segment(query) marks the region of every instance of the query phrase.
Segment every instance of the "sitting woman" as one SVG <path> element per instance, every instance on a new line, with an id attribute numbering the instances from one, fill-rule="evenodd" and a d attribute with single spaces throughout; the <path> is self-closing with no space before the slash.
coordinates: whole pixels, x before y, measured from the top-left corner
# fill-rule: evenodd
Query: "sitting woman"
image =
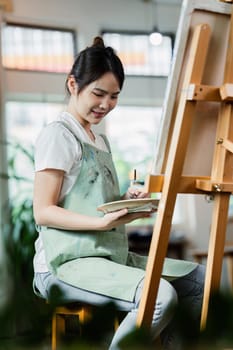
<path id="1" fill-rule="evenodd" d="M 142 198 L 149 195 L 130 187 L 125 195 L 120 195 L 117 176 L 112 160 L 111 150 L 107 138 L 95 132 L 91 127 L 100 123 L 116 105 L 124 80 L 124 70 L 120 60 L 111 47 L 105 47 L 101 38 L 96 37 L 92 46 L 81 51 L 74 63 L 66 82 L 69 99 L 66 110 L 58 117 L 57 121 L 48 124 L 42 131 L 36 143 L 35 154 L 34 215 L 39 234 L 35 245 L 36 251 L 34 259 L 34 291 L 48 300 L 52 286 L 58 286 L 62 293 L 62 302 L 67 303 L 76 301 L 88 303 L 92 305 L 102 305 L 112 300 L 120 310 L 126 310 L 126 315 L 116 332 L 110 345 L 110 349 L 120 349 L 120 341 L 136 327 L 137 313 L 142 293 L 142 288 L 145 274 L 146 258 L 129 252 L 125 224 L 140 218 L 147 217 L 149 213 L 128 213 L 127 209 L 105 214 L 98 212 L 96 209 L 100 204 L 121 199 Z M 164 348 L 172 347 L 172 335 L 167 327 L 172 318 L 174 307 L 178 301 L 187 300 L 199 319 L 203 292 L 204 270 L 202 266 L 189 262 L 166 259 L 163 274 L 172 278 L 173 283 L 161 278 L 150 331 L 155 339 L 163 331 Z"/>

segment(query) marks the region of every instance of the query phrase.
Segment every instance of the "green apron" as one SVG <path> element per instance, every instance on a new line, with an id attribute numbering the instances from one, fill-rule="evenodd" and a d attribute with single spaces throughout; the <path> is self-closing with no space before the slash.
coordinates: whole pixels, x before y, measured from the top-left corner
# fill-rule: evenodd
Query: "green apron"
<path id="1" fill-rule="evenodd" d="M 103 231 L 74 231 L 57 229 L 46 227 L 41 227 L 41 231 L 44 249 L 49 270 L 61 280 L 77 287 L 97 293 L 128 301 L 133 301 L 136 289 L 138 284 L 145 274 L 146 257 L 137 255 L 128 251 L 128 241 L 124 226 L 120 226 L 111 230 Z M 65 208 L 85 215 L 96 216 L 102 216 L 104 214 L 95 210 L 100 204 L 120 199 L 120 194 L 117 176 L 113 163 L 112 157 L 107 139 L 103 136 L 109 152 L 103 151 L 87 143 L 76 140 L 82 145 L 82 160 L 81 169 L 76 181 L 71 190 L 60 205 Z M 195 268 L 196 264 L 172 259 L 166 259 L 164 264 L 163 275 L 169 278 L 177 278 L 190 272 Z M 64 126 L 72 133 L 68 126 Z"/>

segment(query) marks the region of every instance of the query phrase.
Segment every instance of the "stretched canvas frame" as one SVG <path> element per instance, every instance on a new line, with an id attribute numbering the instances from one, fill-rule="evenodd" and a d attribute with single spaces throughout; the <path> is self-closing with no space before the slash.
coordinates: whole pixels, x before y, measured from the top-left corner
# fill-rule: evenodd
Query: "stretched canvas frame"
<path id="1" fill-rule="evenodd" d="M 177 106 L 180 95 L 183 76 L 186 69 L 186 61 L 189 51 L 190 39 L 193 33 L 194 26 L 200 23 L 208 23 L 212 31 L 212 38 L 210 44 L 206 70 L 203 83 L 217 86 L 222 84 L 224 69 L 226 50 L 227 50 L 229 25 L 232 5 L 216 0 L 184 0 L 181 8 L 181 12 L 176 37 L 170 75 L 169 76 L 163 105 L 162 120 L 162 125 L 159 136 L 155 146 L 155 153 L 154 162 L 152 166 L 151 173 L 155 175 L 164 173 L 174 122 L 177 110 Z M 183 172 L 186 175 L 210 175 L 214 145 L 214 141 L 216 126 L 216 121 L 219 109 L 219 104 L 210 102 L 206 107 L 200 101 L 197 111 L 197 115 L 196 122 L 193 127 Z M 202 134 L 197 135 L 195 131 L 199 129 L 199 123 L 202 123 Z M 203 158 L 203 149 L 205 153 Z"/>

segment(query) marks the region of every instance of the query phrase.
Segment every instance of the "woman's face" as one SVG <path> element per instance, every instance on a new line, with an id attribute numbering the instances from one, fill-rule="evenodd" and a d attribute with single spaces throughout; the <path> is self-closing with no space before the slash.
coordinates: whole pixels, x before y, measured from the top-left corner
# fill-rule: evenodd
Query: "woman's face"
<path id="1" fill-rule="evenodd" d="M 120 90 L 118 81 L 112 73 L 108 72 L 103 75 L 102 77 L 86 86 L 79 94 L 78 91 L 78 87 L 73 77 L 69 77 L 70 81 L 68 82 L 71 95 L 70 100 L 68 106 L 68 110 L 84 127 L 88 125 L 96 124 L 100 123 L 105 116 L 116 106 Z"/>

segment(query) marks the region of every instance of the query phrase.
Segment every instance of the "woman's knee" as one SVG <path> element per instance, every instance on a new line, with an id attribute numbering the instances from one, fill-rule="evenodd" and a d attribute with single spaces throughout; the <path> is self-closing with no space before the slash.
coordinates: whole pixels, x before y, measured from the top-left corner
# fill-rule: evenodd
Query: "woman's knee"
<path id="1" fill-rule="evenodd" d="M 167 309 L 176 306 L 178 301 L 177 294 L 175 289 L 169 282 L 164 279 L 160 279 L 160 280 L 156 301 L 155 306 L 156 308 L 160 308 Z M 143 288 L 144 280 L 142 280 L 138 286 L 135 297 L 135 308 L 137 309 L 139 305 L 141 299 Z"/>
<path id="2" fill-rule="evenodd" d="M 163 279 L 160 280 L 160 281 L 158 293 L 157 297 L 153 316 L 152 321 L 152 329 L 151 327 L 152 335 L 155 339 L 162 331 L 168 325 L 172 319 L 174 315 L 178 300 L 177 295 L 175 290 L 169 282 Z"/>
<path id="3" fill-rule="evenodd" d="M 175 289 L 169 282 L 164 279 L 161 279 L 160 281 L 157 298 L 156 303 L 156 305 L 162 305 L 164 310 L 169 310 L 176 307 L 178 302 L 178 299 L 177 294 Z"/>

